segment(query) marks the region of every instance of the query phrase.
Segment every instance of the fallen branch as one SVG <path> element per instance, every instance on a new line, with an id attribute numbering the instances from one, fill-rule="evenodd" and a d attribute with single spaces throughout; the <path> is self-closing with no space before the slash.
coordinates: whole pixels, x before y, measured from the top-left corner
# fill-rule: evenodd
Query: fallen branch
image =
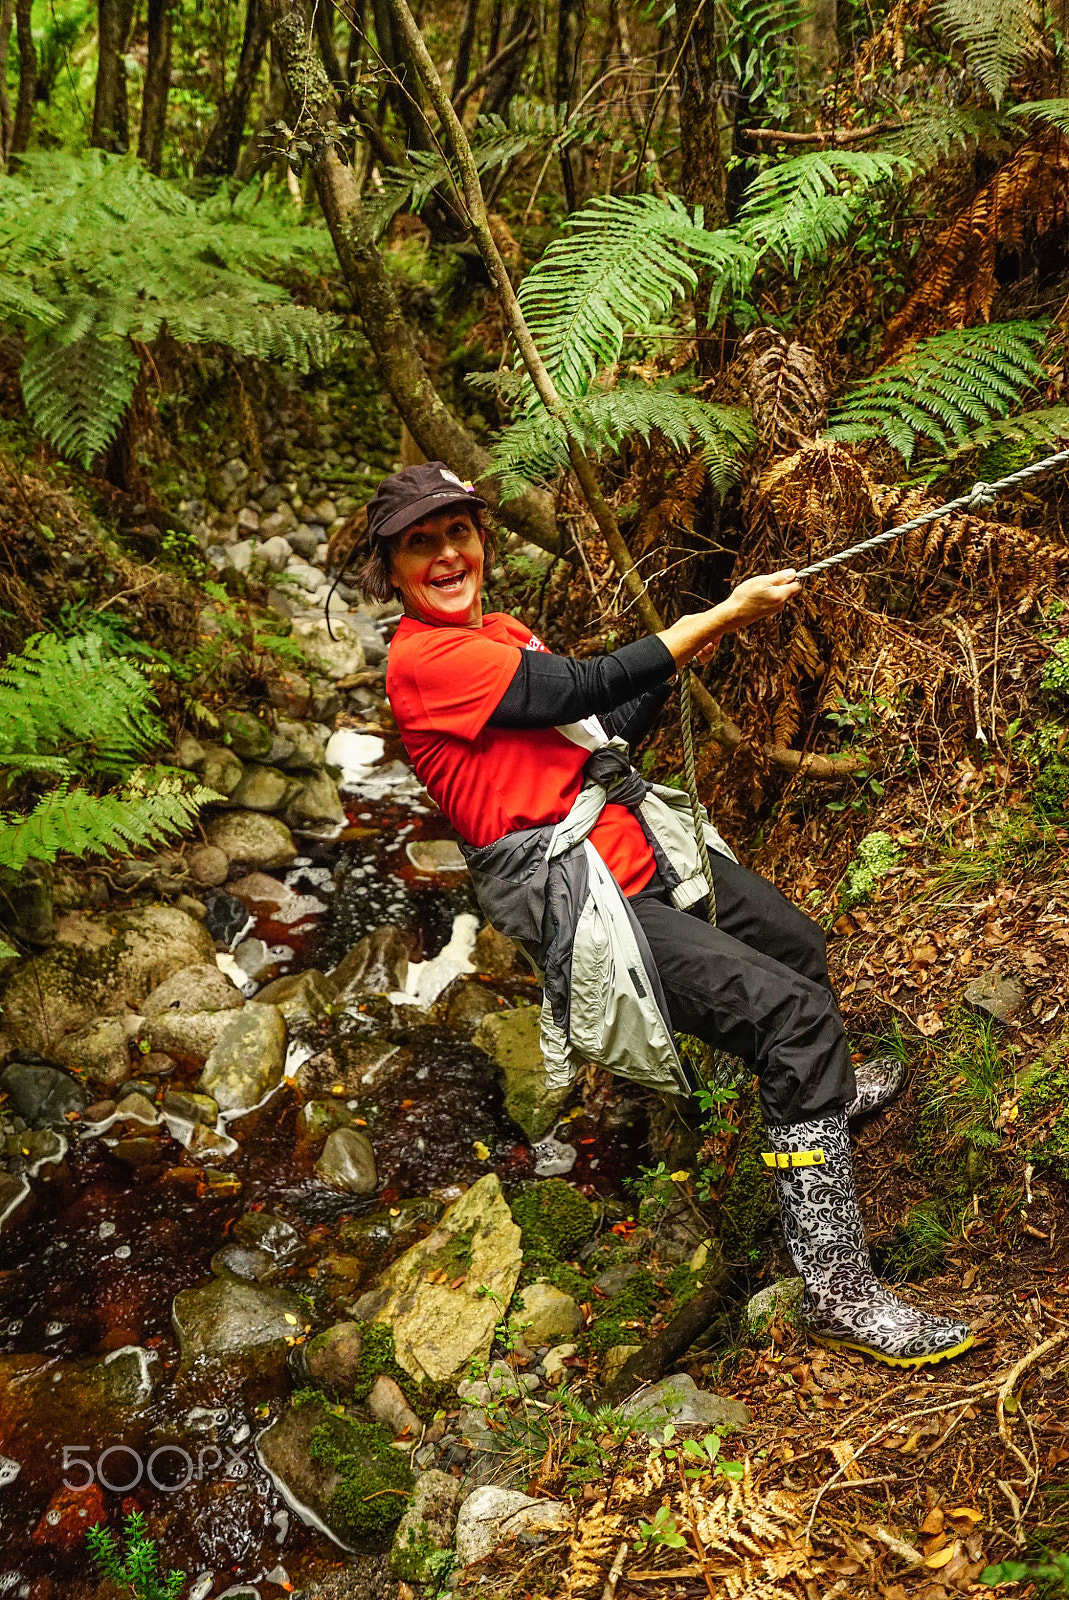
<path id="1" fill-rule="evenodd" d="M 458 200 L 466 212 L 472 233 L 495 287 L 510 330 L 539 399 L 550 413 L 561 417 L 567 436 L 570 463 L 612 559 L 646 628 L 656 635 L 666 627 L 630 554 L 614 512 L 602 492 L 593 463 L 563 413 L 561 398 L 528 326 L 504 262 L 489 227 L 485 198 L 471 145 L 442 82 L 406 0 L 389 0 L 390 9 L 404 36 L 418 74 L 440 120 L 449 147 L 460 173 L 460 184 L 453 180 Z M 767 744 L 763 752 L 771 762 L 791 772 L 816 778 L 838 780 L 869 768 L 864 758 L 815 756 Z M 729 754 L 745 741 L 743 733 L 695 676 L 692 690 L 694 702 L 706 721 L 714 740 Z"/>
<path id="2" fill-rule="evenodd" d="M 814 145 L 823 148 L 830 144 L 834 146 L 855 143 L 884 132 L 899 130 L 906 125 L 900 121 L 887 120 L 861 128 L 841 130 L 802 132 L 753 127 L 744 127 L 737 130 L 739 136 L 758 143 L 792 145 Z"/>
<path id="3" fill-rule="evenodd" d="M 624 1399 L 644 1384 L 656 1381 L 694 1342 L 708 1326 L 720 1304 L 729 1278 L 726 1266 L 672 1317 L 660 1334 L 648 1341 L 626 1361 L 616 1379 L 606 1390 L 606 1398 L 614 1404 Z"/>

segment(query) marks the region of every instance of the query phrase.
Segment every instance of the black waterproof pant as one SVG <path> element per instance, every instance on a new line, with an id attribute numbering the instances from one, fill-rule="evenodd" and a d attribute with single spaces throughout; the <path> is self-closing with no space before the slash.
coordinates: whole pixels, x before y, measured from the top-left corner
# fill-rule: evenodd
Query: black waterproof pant
<path id="1" fill-rule="evenodd" d="M 741 1058 L 759 1076 L 761 1108 L 766 1123 L 787 1125 L 846 1108 L 856 1093 L 850 1054 L 828 973 L 823 931 L 765 880 L 716 853 L 712 853 L 716 899 L 716 927 L 709 926 L 702 906 L 685 913 L 675 910 L 659 879 L 629 900 L 646 935 L 663 985 L 673 1027 Z"/>

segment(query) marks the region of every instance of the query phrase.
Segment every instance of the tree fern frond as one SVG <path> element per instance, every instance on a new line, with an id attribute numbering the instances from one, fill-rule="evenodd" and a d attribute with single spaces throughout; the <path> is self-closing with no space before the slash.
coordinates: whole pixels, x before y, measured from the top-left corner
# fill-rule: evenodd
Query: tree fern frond
<path id="1" fill-rule="evenodd" d="M 9 657 L 0 669 L 0 768 L 12 766 L 25 756 L 46 754 L 74 745 L 94 753 L 94 765 L 112 767 L 131 764 L 166 736 L 155 712 L 151 686 L 131 662 L 112 652 L 100 635 L 92 632 L 66 639 L 50 634 L 32 635 L 19 655 Z"/>
<path id="2" fill-rule="evenodd" d="M 1007 109 L 1004 114 L 1009 117 L 1024 119 L 1033 119 L 1041 123 L 1052 126 L 1069 135 L 1069 98 L 1054 98 L 1029 102 Z"/>
<path id="3" fill-rule="evenodd" d="M 750 99 L 756 101 L 765 96 L 770 85 L 796 73 L 798 56 L 796 33 L 805 13 L 799 0 L 725 0 L 723 7 L 723 41 L 719 54 L 720 63 L 730 69 L 731 76 Z"/>
<path id="4" fill-rule="evenodd" d="M 131 401 L 140 366 L 138 355 L 125 340 L 99 340 L 90 333 L 74 343 L 63 342 L 52 330 L 30 341 L 19 372 L 26 408 L 34 428 L 63 454 L 71 456 L 86 467 L 110 444 Z"/>
<path id="5" fill-rule="evenodd" d="M 219 797 L 196 783 L 191 786 L 185 773 L 156 768 L 154 773 L 136 776 L 122 793 L 95 795 L 85 789 L 63 785 L 40 800 L 25 818 L 0 812 L 0 867 L 19 871 L 29 859 L 52 862 L 60 854 L 128 855 L 183 831 L 204 804 Z"/>
<path id="6" fill-rule="evenodd" d="M 739 215 L 738 232 L 753 248 L 774 254 L 799 272 L 803 261 L 845 238 L 857 215 L 858 209 L 872 188 L 911 175 L 913 164 L 906 154 L 836 150 L 812 152 L 772 165 L 749 186 Z"/>
<path id="7" fill-rule="evenodd" d="M 600 367 L 616 362 L 628 327 L 666 317 L 674 300 L 694 288 L 698 278 L 695 262 L 714 276 L 713 305 L 730 286 L 736 292 L 750 279 L 757 263 L 753 250 L 731 230 L 708 232 L 676 197 L 603 195 L 573 214 L 520 287 L 519 300 L 528 324 L 558 390 L 567 398 L 584 394 Z"/>
<path id="8" fill-rule="evenodd" d="M 43 327 L 53 326 L 61 320 L 63 314 L 47 300 L 38 294 L 26 283 L 0 270 L 0 322 L 18 320 L 32 321 Z"/>
<path id="9" fill-rule="evenodd" d="M 908 121 L 902 128 L 880 136 L 880 154 L 906 156 L 917 171 L 926 172 L 945 160 L 956 145 L 965 152 L 975 145 L 989 146 L 1005 138 L 995 113 L 979 105 L 958 105 L 943 92 L 912 106 Z"/>
<path id="10" fill-rule="evenodd" d="M 1069 440 L 1069 405 L 1054 405 L 989 422 L 958 440 L 946 457 L 924 475 L 923 482 L 932 483 L 962 462 L 964 458 L 980 451 L 991 452 L 993 447 L 1008 446 L 1027 446 L 1029 457 L 1043 450 L 1055 448 Z M 1014 470 L 1011 464 L 1006 470 Z"/>
<path id="11" fill-rule="evenodd" d="M 924 340 L 892 366 L 881 369 L 849 390 L 831 417 L 825 436 L 849 443 L 882 435 L 909 463 L 919 438 L 926 438 L 946 450 L 968 438 L 972 424 L 1003 417 L 1044 370 L 1033 353 L 1047 335 L 1045 324 L 1022 321 L 950 331 Z"/>
<path id="12" fill-rule="evenodd" d="M 1037 0 L 938 0 L 933 16 L 963 48 L 967 63 L 999 106 L 1014 73 L 1043 53 L 1043 11 Z"/>
<path id="13" fill-rule="evenodd" d="M 737 480 L 739 461 L 757 442 L 748 408 L 708 404 L 680 391 L 683 379 L 672 379 L 650 386 L 639 380 L 626 381 L 611 389 L 595 389 L 568 402 L 558 416 L 537 405 L 510 427 L 496 445 L 492 455 L 493 470 L 500 474 L 506 494 L 518 494 L 534 483 L 547 481 L 568 464 L 566 420 L 588 452 L 597 454 L 636 434 L 648 440 L 655 429 L 672 445 L 679 448 L 700 442 L 713 484 L 722 494 Z"/>

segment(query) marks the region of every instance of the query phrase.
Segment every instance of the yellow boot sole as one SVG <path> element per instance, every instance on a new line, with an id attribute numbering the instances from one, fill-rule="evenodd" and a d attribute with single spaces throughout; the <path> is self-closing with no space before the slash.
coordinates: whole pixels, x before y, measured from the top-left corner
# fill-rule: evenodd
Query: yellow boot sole
<path id="1" fill-rule="evenodd" d="M 879 1362 L 897 1367 L 913 1368 L 936 1363 L 960 1355 L 975 1343 L 975 1335 L 970 1333 L 965 1340 L 954 1346 L 938 1352 L 914 1357 L 896 1357 L 884 1354 L 859 1342 L 820 1334 L 805 1329 L 816 1342 L 828 1348 L 858 1352 Z"/>

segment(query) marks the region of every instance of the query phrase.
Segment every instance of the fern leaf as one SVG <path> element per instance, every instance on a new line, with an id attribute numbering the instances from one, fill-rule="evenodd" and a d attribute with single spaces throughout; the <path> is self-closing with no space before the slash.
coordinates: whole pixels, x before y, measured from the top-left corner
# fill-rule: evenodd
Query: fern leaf
<path id="1" fill-rule="evenodd" d="M 923 341 L 893 365 L 881 369 L 849 390 L 831 417 L 825 436 L 848 443 L 883 436 L 909 463 L 919 439 L 927 439 L 946 451 L 966 440 L 974 423 L 1003 417 L 1044 371 L 1033 352 L 1046 336 L 1045 324 L 1023 321 L 950 331 Z"/>
<path id="2" fill-rule="evenodd" d="M 85 789 L 62 786 L 40 800 L 26 818 L 0 813 L 0 866 L 19 871 L 29 859 L 52 862 L 60 854 L 128 855 L 183 831 L 204 804 L 219 797 L 199 785 L 189 787 L 185 774 L 160 770 L 118 794 L 95 795 Z"/>
<path id="3" fill-rule="evenodd" d="M 998 106 L 1015 73 L 1043 53 L 1043 12 L 1036 0 L 939 0 L 934 12 L 935 18 L 963 48 L 967 64 L 980 80 Z"/>
<path id="4" fill-rule="evenodd" d="M 666 318 L 674 301 L 694 288 L 698 279 L 695 262 L 714 276 L 713 306 L 729 288 L 737 292 L 750 278 L 757 263 L 754 251 L 731 230 L 708 232 L 675 197 L 604 195 L 573 214 L 524 281 L 518 293 L 521 307 L 548 369 L 562 395 L 573 398 L 584 394 L 599 369 L 618 360 L 627 328 Z"/>
<path id="5" fill-rule="evenodd" d="M 797 276 L 804 261 L 825 252 L 847 236 L 860 207 L 873 188 L 910 175 L 914 165 L 905 154 L 838 150 L 813 152 L 772 165 L 750 185 L 739 215 L 738 232 L 755 249 L 773 254 L 791 266 Z"/>
<path id="6" fill-rule="evenodd" d="M 165 738 L 165 730 L 155 715 L 152 688 L 144 677 L 130 662 L 108 650 L 100 635 L 92 633 L 64 640 L 48 633 L 30 637 L 20 655 L 9 657 L 0 669 L 0 768 L 15 766 L 29 756 L 48 756 L 76 746 L 96 770 L 115 770 L 129 765 Z"/>
<path id="7" fill-rule="evenodd" d="M 32 425 L 62 453 L 73 457 L 86 467 L 111 443 L 130 403 L 141 365 L 136 353 L 125 340 L 101 340 L 89 334 L 73 343 L 64 342 L 53 329 L 30 341 L 19 372 L 23 396 Z"/>
<path id="8" fill-rule="evenodd" d="M 673 379 L 651 386 L 639 381 L 624 382 L 611 389 L 595 389 L 569 402 L 557 416 L 538 406 L 514 423 L 497 443 L 492 456 L 493 469 L 501 475 L 505 494 L 519 494 L 531 484 L 548 480 L 568 464 L 567 423 L 591 454 L 617 448 L 623 440 L 636 434 L 647 440 L 655 429 L 673 446 L 680 449 L 697 441 L 714 487 L 722 494 L 738 479 L 739 461 L 757 442 L 748 408 L 707 404 L 679 391 L 684 379 Z"/>
<path id="9" fill-rule="evenodd" d="M 0 321 L 31 321 L 44 327 L 53 326 L 61 320 L 61 312 L 43 297 L 35 293 L 29 285 L 11 275 L 0 272 Z"/>
<path id="10" fill-rule="evenodd" d="M 920 481 L 930 485 L 959 465 L 964 459 L 981 451 L 985 453 L 981 468 L 986 478 L 1003 475 L 1037 456 L 1041 451 L 1063 446 L 1069 439 L 1069 405 L 1055 405 L 989 422 L 958 440 L 943 459 L 923 475 Z"/>

